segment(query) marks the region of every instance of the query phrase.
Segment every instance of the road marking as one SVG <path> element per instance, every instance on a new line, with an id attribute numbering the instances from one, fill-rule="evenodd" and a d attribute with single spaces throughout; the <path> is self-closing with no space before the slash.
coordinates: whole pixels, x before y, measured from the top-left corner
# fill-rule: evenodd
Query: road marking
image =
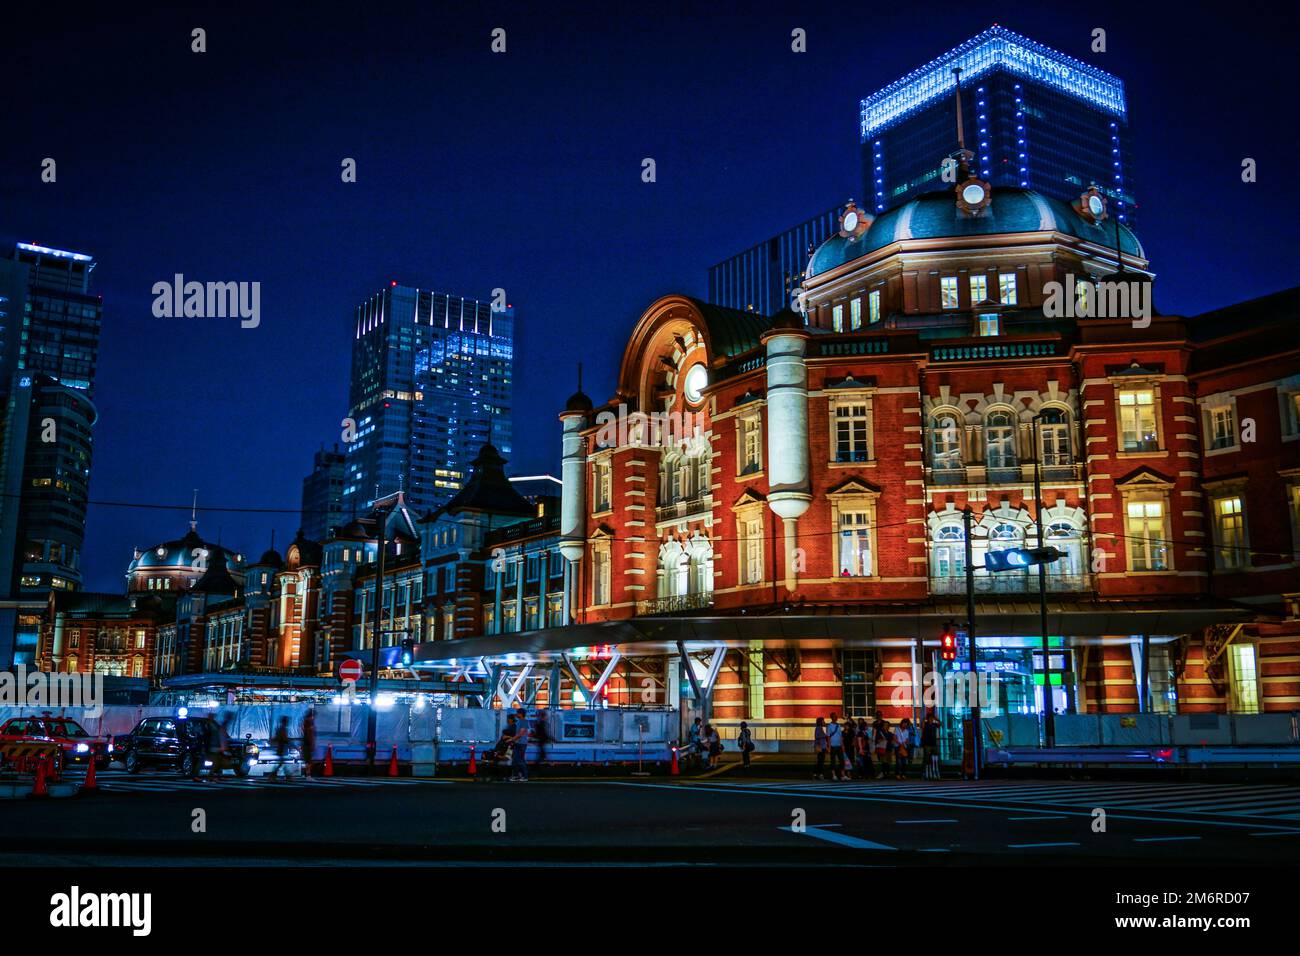
<path id="1" fill-rule="evenodd" d="M 1008 848 L 1020 849 L 1027 848 L 1040 848 L 1057 847 L 1080 846 L 1079 842 L 1049 842 L 1045 843 L 1019 844 L 1007 844 Z"/>
<path id="2" fill-rule="evenodd" d="M 1008 821 L 1024 821 L 1047 820 L 1059 820 L 1070 819 L 1065 815 L 1034 815 L 1032 816 L 1026 816 L 1008 817 Z"/>
<path id="3" fill-rule="evenodd" d="M 859 849 L 888 850 L 896 850 L 896 847 L 885 845 L 839 833 L 830 832 L 814 826 L 809 826 L 801 832 L 809 836 L 847 847 Z M 796 832 L 792 826 L 785 826 L 777 829 L 790 832 Z"/>
<path id="4" fill-rule="evenodd" d="M 960 822 L 956 819 L 910 819 L 906 820 L 895 820 L 895 824 L 954 824 Z"/>
<path id="5" fill-rule="evenodd" d="M 1187 841 L 1196 841 L 1202 838 L 1199 836 L 1170 836 L 1167 837 L 1134 838 L 1133 842 L 1145 843 L 1164 842 Z"/>
<path id="6" fill-rule="evenodd" d="M 1278 830 L 1280 831 L 1259 832 L 1248 834 L 1253 837 L 1277 837 L 1300 836 L 1300 831 L 1292 830 Z"/>

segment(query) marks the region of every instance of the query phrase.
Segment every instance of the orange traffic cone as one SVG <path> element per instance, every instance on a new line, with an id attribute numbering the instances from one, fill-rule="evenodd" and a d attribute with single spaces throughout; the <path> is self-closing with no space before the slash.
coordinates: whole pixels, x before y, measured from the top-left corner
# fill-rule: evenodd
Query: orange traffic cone
<path id="1" fill-rule="evenodd" d="M 92 753 L 89 758 L 85 778 L 81 788 L 82 792 L 92 792 L 97 789 L 96 774 L 96 762 Z"/>
<path id="2" fill-rule="evenodd" d="M 34 797 L 48 797 L 49 795 L 46 778 L 46 762 L 43 758 L 37 761 L 33 789 L 29 796 Z"/>
<path id="3" fill-rule="evenodd" d="M 390 760 L 388 768 L 388 777 L 396 777 L 399 775 L 398 766 L 397 750 L 396 746 L 393 746 L 391 752 Z"/>
<path id="4" fill-rule="evenodd" d="M 672 753 L 670 775 L 680 775 L 680 772 L 677 747 L 672 747 Z"/>
<path id="5" fill-rule="evenodd" d="M 327 748 L 324 761 L 323 774 L 324 777 L 332 777 L 334 774 L 332 751 L 332 745 L 327 745 Z"/>
<path id="6" fill-rule="evenodd" d="M 468 773 L 469 777 L 476 777 L 477 771 L 475 752 L 475 747 L 471 745 L 469 754 Z"/>

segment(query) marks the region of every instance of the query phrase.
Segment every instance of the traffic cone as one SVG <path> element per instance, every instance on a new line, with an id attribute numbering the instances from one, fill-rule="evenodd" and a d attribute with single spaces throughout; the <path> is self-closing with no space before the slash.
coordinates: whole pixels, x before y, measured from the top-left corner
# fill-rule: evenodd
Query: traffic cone
<path id="1" fill-rule="evenodd" d="M 469 754 L 468 775 L 472 778 L 477 776 L 477 768 L 475 754 L 475 747 L 471 745 Z"/>
<path id="2" fill-rule="evenodd" d="M 324 777 L 332 777 L 334 773 L 332 751 L 332 745 L 327 745 L 327 747 L 324 761 L 323 774 Z"/>
<path id="3" fill-rule="evenodd" d="M 670 771 L 670 775 L 680 775 L 680 772 L 677 747 L 673 747 Z"/>
<path id="4" fill-rule="evenodd" d="M 89 758 L 85 778 L 81 788 L 82 792 L 92 792 L 97 789 L 96 774 L 96 762 L 92 753 Z"/>
<path id="5" fill-rule="evenodd" d="M 37 761 L 33 789 L 29 796 L 34 797 L 48 797 L 49 793 L 47 785 L 45 768 L 46 764 L 46 760 L 42 759 Z"/>
<path id="6" fill-rule="evenodd" d="M 388 777 L 396 777 L 399 775 L 398 768 L 397 747 L 393 745 L 391 752 L 390 760 L 388 768 Z"/>

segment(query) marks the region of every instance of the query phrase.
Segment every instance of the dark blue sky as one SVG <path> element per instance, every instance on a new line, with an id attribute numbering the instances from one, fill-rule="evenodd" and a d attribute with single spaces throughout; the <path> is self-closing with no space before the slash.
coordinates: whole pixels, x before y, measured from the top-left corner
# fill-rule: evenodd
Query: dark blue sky
<path id="1" fill-rule="evenodd" d="M 708 265 L 858 192 L 857 100 L 995 22 L 1119 75 L 1127 83 L 1143 241 L 1157 273 L 1157 308 L 1192 314 L 1297 283 L 1295 16 L 1230 4 L 928 4 L 677 4 L 405 9 L 376 3 L 270 12 L 254 5 L 130 12 L 112 4 L 11 12 L 0 40 L 8 81 L 0 148 L 0 241 L 34 241 L 95 254 L 94 286 L 105 300 L 92 499 L 187 505 L 195 486 L 204 505 L 295 510 L 314 449 L 337 438 L 346 403 L 351 316 L 357 303 L 391 279 L 483 298 L 503 286 L 518 313 L 515 472 L 558 471 L 557 409 L 574 387 L 574 363 L 585 361 L 589 393 L 608 396 L 630 326 L 652 299 L 671 291 L 704 295 Z M 92 505 L 84 560 L 88 589 L 118 590 L 132 549 L 183 533 L 187 513 Z M 234 319 L 154 319 L 150 287 L 178 272 L 199 280 L 262 282 L 262 326 L 244 331 Z M 227 545 L 260 553 L 273 526 L 281 543 L 297 529 L 297 515 L 202 512 L 199 530 Z M 1259 182 L 1242 184 L 1239 165 L 1246 155 L 1259 161 Z M 190 29 L 208 29 L 208 53 L 190 53 Z M 809 53 L 790 53 L 792 28 L 807 29 Z M 39 182 L 43 157 L 57 158 L 58 183 Z M 505 27 L 509 52 L 490 54 L 489 33 Z M 1089 52 L 1092 28 L 1107 29 L 1109 52 Z M 342 158 L 358 160 L 358 183 L 340 183 Z M 656 158 L 658 182 L 641 183 L 641 159 Z"/>

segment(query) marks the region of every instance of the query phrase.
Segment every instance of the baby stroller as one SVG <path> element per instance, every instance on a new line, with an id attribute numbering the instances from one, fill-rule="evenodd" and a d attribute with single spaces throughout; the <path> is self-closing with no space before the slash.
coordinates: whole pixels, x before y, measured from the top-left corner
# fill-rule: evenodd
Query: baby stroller
<path id="1" fill-rule="evenodd" d="M 485 752 L 483 757 L 485 768 L 484 779 L 500 782 L 506 780 L 510 770 L 510 749 L 508 736 L 503 733 L 494 746 Z"/>

